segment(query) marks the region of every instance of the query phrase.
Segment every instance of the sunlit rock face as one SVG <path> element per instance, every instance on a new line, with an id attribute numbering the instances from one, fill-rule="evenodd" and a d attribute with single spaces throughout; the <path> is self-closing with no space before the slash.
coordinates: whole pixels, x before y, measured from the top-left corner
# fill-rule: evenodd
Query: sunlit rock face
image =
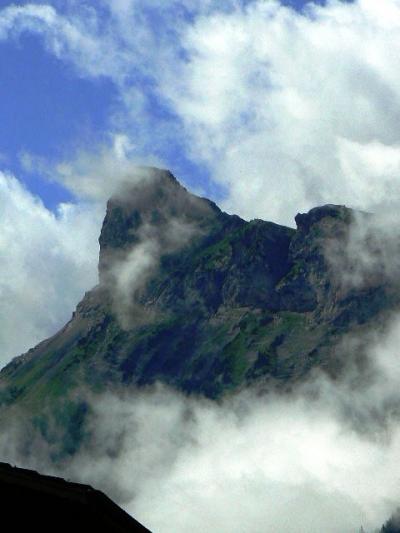
<path id="1" fill-rule="evenodd" d="M 64 452 L 72 454 L 84 437 L 80 430 L 88 406 L 80 397 L 82 391 L 98 392 L 118 386 L 129 388 L 141 387 L 159 381 L 187 393 L 216 398 L 247 386 L 290 386 L 305 380 L 312 369 L 318 367 L 334 373 L 340 372 L 343 349 L 338 357 L 337 347 L 347 334 L 379 326 L 390 312 L 399 307 L 400 299 L 396 285 L 383 276 L 352 278 L 357 258 L 351 255 L 352 229 L 356 217 L 353 211 L 343 206 L 326 205 L 296 216 L 297 230 L 261 220 L 246 221 L 223 212 L 212 202 L 189 193 L 168 171 L 147 168 L 139 179 L 110 199 L 100 236 L 99 285 L 86 293 L 69 322 L 60 332 L 10 363 L 0 374 L 1 398 L 5 410 L 18 406 L 38 413 L 48 405 L 65 431 Z"/>

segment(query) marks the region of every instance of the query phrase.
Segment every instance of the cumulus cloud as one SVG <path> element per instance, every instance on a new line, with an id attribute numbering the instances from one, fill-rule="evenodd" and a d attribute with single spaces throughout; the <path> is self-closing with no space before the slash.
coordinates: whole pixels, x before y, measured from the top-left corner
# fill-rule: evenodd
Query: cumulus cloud
<path id="1" fill-rule="evenodd" d="M 400 7 L 397 0 L 381 0 L 378 10 L 372 0 L 350 2 L 330 1 L 324 6 L 308 3 L 301 13 L 275 0 L 197 4 L 184 0 L 164 2 L 103 1 L 97 7 L 73 4 L 61 11 L 49 5 L 10 6 L 1 12 L 0 34 L 5 38 L 28 30 L 42 36 L 49 51 L 73 65 L 84 77 L 108 76 L 120 91 L 110 123 L 137 143 L 142 154 L 163 153 L 168 161 L 170 146 L 181 147 L 193 162 L 207 166 L 213 179 L 227 187 L 226 208 L 248 218 L 260 217 L 291 224 L 295 213 L 321 203 L 346 203 L 359 208 L 369 209 L 384 205 L 389 195 L 398 197 L 398 176 L 400 169 L 398 122 L 399 117 L 400 81 L 398 74 Z M 154 101 L 162 111 L 154 113 Z"/>
<path id="2" fill-rule="evenodd" d="M 305 15 L 274 2 L 251 2 L 246 8 L 197 19 L 182 36 L 182 43 L 188 57 L 180 66 L 179 83 L 163 85 L 183 122 L 193 158 L 207 162 L 214 178 L 227 185 L 229 193 L 224 205 L 229 209 L 250 218 L 256 216 L 291 224 L 294 213 L 322 203 L 343 203 L 365 209 L 385 204 L 389 194 L 398 196 L 399 157 L 397 119 L 400 93 L 397 72 L 398 50 L 394 36 L 400 26 L 400 7 L 397 1 L 387 0 L 379 4 L 379 11 L 370 0 L 360 0 L 354 3 L 330 2 L 324 7 L 309 4 Z"/>
<path id="3" fill-rule="evenodd" d="M 0 348 L 0 364 L 4 365 L 12 356 L 16 356 L 52 334 L 69 319 L 75 305 L 87 290 L 97 282 L 98 234 L 103 210 L 96 206 L 87 204 L 61 204 L 55 214 L 46 209 L 39 199 L 27 191 L 15 177 L 5 173 L 0 173 L 0 269 L 2 276 L 0 283 L 0 315 L 1 319 Z"/>

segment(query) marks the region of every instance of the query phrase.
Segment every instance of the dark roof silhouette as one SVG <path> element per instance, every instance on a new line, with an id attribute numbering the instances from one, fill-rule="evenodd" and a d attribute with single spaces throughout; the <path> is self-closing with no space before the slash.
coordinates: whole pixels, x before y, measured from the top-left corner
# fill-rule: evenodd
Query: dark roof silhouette
<path id="1" fill-rule="evenodd" d="M 0 531 L 20 531 L 37 530 L 41 532 L 94 532 L 133 532 L 150 533 L 147 529 L 129 515 L 104 494 L 88 485 L 70 482 L 60 478 L 40 474 L 35 471 L 14 467 L 6 463 L 0 463 Z"/>

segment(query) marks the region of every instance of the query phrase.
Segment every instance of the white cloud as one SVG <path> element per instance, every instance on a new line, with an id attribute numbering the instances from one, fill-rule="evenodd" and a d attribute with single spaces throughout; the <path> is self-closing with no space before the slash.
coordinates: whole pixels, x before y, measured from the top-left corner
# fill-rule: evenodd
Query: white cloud
<path id="1" fill-rule="evenodd" d="M 380 501 L 375 492 L 363 489 L 363 482 L 370 477 L 384 454 L 378 447 L 352 434 L 342 435 L 340 424 L 318 409 L 302 402 L 265 398 L 265 402 L 243 395 L 231 404 L 219 405 L 186 400 L 166 392 L 137 398 L 135 402 L 106 397 L 99 405 L 96 427 L 103 427 L 96 436 L 97 455 L 95 468 L 87 467 L 89 457 L 81 456 L 72 467 L 73 476 L 88 479 L 119 497 L 125 508 L 154 531 L 167 532 L 201 531 L 238 532 L 278 531 L 307 533 L 357 531 L 361 523 L 377 525 L 391 512 L 391 504 Z M 100 444 L 105 442 L 111 451 L 110 435 L 123 435 L 117 457 L 107 460 Z M 106 423 L 98 424 L 106 419 L 115 421 L 112 428 Z M 124 433 L 121 427 L 120 413 L 124 413 Z M 108 472 L 106 479 L 101 472 Z"/>
<path id="2" fill-rule="evenodd" d="M 400 167 L 398 153 L 400 140 L 398 132 L 400 89 L 398 32 L 400 28 L 400 6 L 396 0 L 383 0 L 378 7 L 371 0 L 359 0 L 354 3 L 331 1 L 324 7 L 309 4 L 304 15 L 275 1 L 227 2 L 217 6 L 209 1 L 200 7 L 188 1 L 138 3 L 126 1 L 104 1 L 98 8 L 72 4 L 62 13 L 49 6 L 28 5 L 7 8 L 1 12 L 0 25 L 2 37 L 23 31 L 33 31 L 42 35 L 49 50 L 58 57 L 73 64 L 82 76 L 109 76 L 119 89 L 119 101 L 114 110 L 113 125 L 134 141 L 140 155 L 148 157 L 152 149 L 180 145 L 194 161 L 208 165 L 213 179 L 227 186 L 226 208 L 248 218 L 260 217 L 291 224 L 295 213 L 322 203 L 344 203 L 367 209 L 385 204 L 389 191 L 397 190 Z M 159 116 L 159 123 L 152 113 L 151 97 L 171 111 L 171 117 Z"/>
<path id="3" fill-rule="evenodd" d="M 0 37 L 6 38 L 28 30 L 42 35 L 49 51 L 73 65 L 82 76 L 109 76 L 119 90 L 119 100 L 113 111 L 112 125 L 133 140 L 139 154 L 147 158 L 150 152 L 179 145 L 194 161 L 208 165 L 213 179 L 227 186 L 226 208 L 248 218 L 260 217 L 291 224 L 295 213 L 322 203 L 344 203 L 367 209 L 385 204 L 389 191 L 398 190 L 399 159 L 397 154 L 400 141 L 398 131 L 400 95 L 399 56 L 400 4 L 395 0 L 382 0 L 378 7 L 370 0 L 359 0 L 354 3 L 331 1 L 324 7 L 310 3 L 303 15 L 275 0 L 219 3 L 206 2 L 200 6 L 190 1 L 173 1 L 161 3 L 157 0 L 141 3 L 130 0 L 109 0 L 94 6 L 72 3 L 61 12 L 50 5 L 27 4 L 5 8 L 0 13 Z M 173 113 L 170 117 L 160 115 L 158 121 L 152 113 L 152 98 Z"/>
<path id="4" fill-rule="evenodd" d="M 275 2 L 253 2 L 245 9 L 199 18 L 183 33 L 181 43 L 187 54 L 186 61 L 179 65 L 178 83 L 173 84 L 170 76 L 161 81 L 162 90 L 171 98 L 172 106 L 184 123 L 190 151 L 194 159 L 207 162 L 215 179 L 227 185 L 229 193 L 224 206 L 249 218 L 257 216 L 291 224 L 294 213 L 321 203 L 345 203 L 365 208 L 385 202 L 388 190 L 398 189 L 399 164 L 397 154 L 399 142 L 398 126 L 400 94 L 398 34 L 400 27 L 400 5 L 395 0 L 385 0 L 377 9 L 370 1 L 361 0 L 352 4 L 331 1 L 325 8 L 310 5 L 308 18 Z"/>
<path id="5" fill-rule="evenodd" d="M 103 211 L 100 207 L 88 204 L 73 205 L 69 204 L 61 204 L 56 215 L 46 209 L 39 199 L 33 196 L 11 175 L 0 173 L 0 270 L 2 274 L 0 284 L 0 365 L 4 365 L 12 356 L 16 356 L 52 334 L 69 319 L 74 308 L 83 294 L 97 282 L 98 236 Z"/>
<path id="6" fill-rule="evenodd" d="M 159 159 L 153 157 L 141 158 L 135 155 L 135 146 L 125 134 L 115 134 L 112 138 L 112 144 L 98 147 L 93 151 L 81 151 L 69 160 L 58 163 L 52 168 L 47 163 L 47 174 L 60 182 L 80 198 L 86 198 L 103 201 L 108 200 L 112 195 L 125 186 L 150 176 L 144 176 L 143 171 L 139 167 L 148 165 L 153 166 L 160 165 Z"/>

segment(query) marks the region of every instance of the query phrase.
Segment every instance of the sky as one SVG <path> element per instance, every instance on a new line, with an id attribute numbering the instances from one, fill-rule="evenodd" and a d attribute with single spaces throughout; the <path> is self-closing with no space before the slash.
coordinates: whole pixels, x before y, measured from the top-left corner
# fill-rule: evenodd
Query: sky
<path id="1" fill-rule="evenodd" d="M 372 0 L 311 2 L 268 0 L 167 0 L 100 0 L 95 2 L 56 0 L 49 2 L 0 2 L 0 317 L 0 365 L 58 330 L 67 321 L 84 292 L 97 283 L 98 236 L 108 196 L 139 164 L 169 168 L 188 189 L 215 200 L 223 209 L 247 219 L 260 218 L 294 227 L 295 214 L 331 202 L 374 212 L 395 207 L 399 194 L 400 147 L 399 0 Z"/>
<path id="2" fill-rule="evenodd" d="M 1 2 L 0 68 L 1 92 L 0 117 L 1 121 L 0 142 L 1 166 L 12 173 L 51 210 L 55 211 L 59 203 L 73 201 L 71 191 L 49 175 L 37 168 L 24 165 L 24 155 L 45 159 L 48 165 L 73 158 L 77 151 L 109 143 L 114 135 L 126 135 L 140 157 L 156 159 L 173 170 L 192 187 L 201 187 L 205 193 L 218 199 L 224 196 L 224 187 L 215 182 L 209 165 L 194 155 L 176 130 L 182 125 L 182 119 L 156 86 L 159 72 L 151 72 L 151 57 L 142 59 L 141 38 L 144 44 L 151 40 L 151 48 L 145 52 L 157 55 L 159 48 L 171 48 L 168 52 L 170 57 L 162 58 L 154 69 L 161 68 L 173 55 L 184 56 L 185 50 L 184 43 L 179 42 L 180 35 L 172 34 L 186 32 L 204 12 L 210 16 L 249 9 L 258 3 L 249 1 L 225 2 L 226 8 L 213 8 L 213 1 L 204 10 L 196 7 L 196 2 L 163 2 L 168 8 L 160 8 L 155 1 L 144 2 L 141 8 L 136 1 L 82 2 L 67 1 L 50 3 L 32 2 Z M 102 41 L 101 27 L 106 28 L 110 49 L 98 43 L 105 54 L 109 53 L 109 61 L 96 57 L 96 40 Z M 299 0 L 287 0 L 282 4 L 300 13 L 312 8 L 312 4 Z M 140 30 L 146 35 L 134 37 L 138 23 L 143 25 Z M 181 32 L 175 27 L 175 15 L 183 26 Z M 165 26 L 160 37 L 156 36 L 158 24 Z M 126 112 L 130 114 L 126 121 L 120 116 Z M 81 51 L 79 43 L 80 39 L 87 50 Z M 129 18 L 120 20 L 126 12 Z M 85 53 L 90 61 L 85 65 Z M 154 134 L 153 128 L 163 130 Z M 169 136 L 164 130 L 171 128 Z"/>
<path id="3" fill-rule="evenodd" d="M 34 194 L 38 194 L 47 207 L 54 210 L 59 202 L 72 200 L 70 191 L 43 176 L 42 172 L 21 168 L 21 157 L 26 152 L 37 157 L 43 157 L 50 162 L 72 157 L 75 151 L 105 142 L 113 135 L 122 132 L 131 138 L 159 122 L 179 125 L 179 118 L 170 104 L 153 91 L 152 73 L 139 72 L 144 68 L 138 57 L 121 58 L 121 74 L 106 65 L 98 70 L 89 67 L 86 72 L 76 51 L 67 49 L 75 45 L 69 41 L 83 36 L 72 35 L 73 31 L 85 32 L 83 19 L 87 11 L 93 17 L 94 26 L 110 26 L 111 40 L 118 36 L 122 21 L 115 21 L 123 10 L 132 12 L 132 29 L 141 17 L 146 18 L 146 32 L 153 33 L 160 19 L 161 25 L 165 19 L 167 32 L 175 14 L 187 23 L 192 22 L 199 10 L 187 2 L 170 2 L 171 7 L 163 11 L 158 9 L 157 2 L 144 2 L 144 8 L 135 8 L 135 2 L 98 2 L 102 9 L 94 9 L 94 2 L 56 2 L 51 4 L 2 2 L 2 31 L 0 48 L 1 120 L 0 144 L 3 167 L 12 171 Z M 161 139 L 156 151 L 148 148 L 140 152 L 148 157 L 159 156 L 164 164 L 176 170 L 194 186 L 199 183 L 210 193 L 219 197 L 220 190 L 209 183 L 210 171 L 192 157 L 177 134 Z M 117 125 L 114 120 L 121 107 L 121 84 L 126 93 L 137 91 L 128 105 L 132 114 L 128 123 Z M 128 37 L 120 43 L 112 42 L 111 48 L 116 55 L 129 52 L 130 45 L 139 54 L 140 44 Z M 307 8 L 306 2 L 287 0 L 284 4 L 300 11 Z M 145 99 L 146 124 L 135 105 L 142 107 L 143 102 L 136 103 L 141 97 Z M 95 39 L 101 38 L 96 27 L 93 32 L 93 42 L 87 46 L 96 46 Z M 71 35 L 60 27 L 72 20 Z M 183 50 L 177 42 L 174 52 L 180 54 Z M 243 9 L 253 2 L 242 2 Z M 151 43 L 156 49 L 162 43 Z M 122 69 L 130 71 L 123 77 Z M 88 50 L 88 55 L 92 55 L 94 50 Z M 151 136 L 151 132 L 146 131 L 145 136 Z M 60 25 L 56 30 L 58 17 Z M 211 8 L 209 12 L 219 12 Z"/>

